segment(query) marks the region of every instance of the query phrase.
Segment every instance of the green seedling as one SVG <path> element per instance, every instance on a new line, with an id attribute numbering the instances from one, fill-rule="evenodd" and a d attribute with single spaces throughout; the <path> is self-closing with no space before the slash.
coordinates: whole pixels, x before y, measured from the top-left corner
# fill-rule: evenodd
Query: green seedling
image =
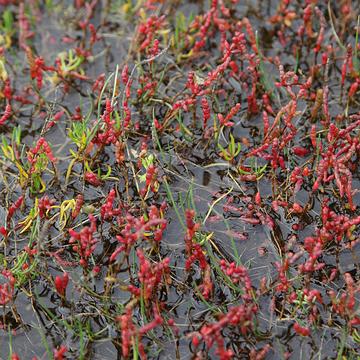
<path id="1" fill-rule="evenodd" d="M 7 9 L 3 12 L 2 19 L 2 20 L 0 24 L 0 46 L 4 45 L 6 49 L 7 48 L 10 48 L 12 44 L 12 36 L 14 35 L 15 31 L 15 27 L 13 26 L 14 20 L 11 10 Z"/>
<path id="2" fill-rule="evenodd" d="M 240 153 L 241 149 L 241 144 L 239 143 L 235 143 L 235 140 L 232 134 L 230 134 L 230 141 L 227 149 L 226 149 L 219 143 L 217 144 L 219 149 L 221 150 L 220 156 L 221 156 L 226 160 L 230 162 L 233 162 L 237 155 Z"/>
<path id="3" fill-rule="evenodd" d="M 60 64 L 61 73 L 65 75 L 70 72 L 73 71 L 77 70 L 83 62 L 85 57 L 74 54 L 73 50 L 70 49 L 68 52 L 64 52 L 59 54 Z"/>
<path id="4" fill-rule="evenodd" d="M 6 138 L 2 135 L 2 143 L 0 146 L 3 157 L 8 160 L 16 166 L 19 172 L 19 182 L 21 187 L 23 188 L 26 186 L 29 176 L 27 169 L 26 169 L 17 156 L 17 152 L 14 145 L 10 145 Z M 15 135 L 14 135 L 16 143 L 19 139 L 18 136 L 19 138 L 18 130 L 15 130 L 13 134 L 15 133 Z"/>
<path id="5" fill-rule="evenodd" d="M 42 178 L 42 173 L 46 170 L 48 166 L 48 162 L 49 162 L 47 157 L 46 154 L 39 154 L 36 161 L 35 165 L 33 167 L 33 171 L 31 174 L 30 181 L 31 179 L 30 191 L 33 193 L 41 193 L 45 191 L 46 189 L 46 185 Z"/>
<path id="6" fill-rule="evenodd" d="M 84 78 L 84 70 L 79 66 L 85 61 L 85 57 L 80 55 L 80 56 L 75 53 L 71 48 L 68 52 L 63 52 L 58 54 L 59 64 L 57 71 L 53 76 L 48 79 L 55 85 L 60 81 L 60 78 L 64 79 L 73 78 Z"/>
<path id="7" fill-rule="evenodd" d="M 88 127 L 88 117 L 80 122 L 72 122 L 71 128 L 68 129 L 68 135 L 69 137 L 77 147 L 77 152 L 71 149 L 69 150 L 73 158 L 70 163 L 67 170 L 66 174 L 65 183 L 67 186 L 71 173 L 73 167 L 77 161 L 84 161 L 84 154 L 85 150 L 90 142 L 90 138 L 93 131 Z"/>
<path id="8" fill-rule="evenodd" d="M 111 166 L 107 165 L 106 164 L 107 168 L 107 172 L 104 174 L 101 173 L 101 169 L 99 168 L 97 169 L 96 174 L 98 179 L 99 179 L 102 181 L 104 181 L 111 178 L 111 173 L 112 171 Z M 92 173 L 96 173 L 93 171 L 92 171 L 88 162 L 89 161 L 85 161 L 85 167 L 86 171 Z M 113 178 L 111 179 L 115 179 L 117 178 Z"/>
<path id="9" fill-rule="evenodd" d="M 79 122 L 72 122 L 71 128 L 68 130 L 68 134 L 69 138 L 73 141 L 78 148 L 78 152 L 83 152 L 85 149 L 88 143 L 88 138 L 90 135 L 91 131 L 87 126 L 87 121 L 83 120 L 85 121 Z"/>
<path id="10" fill-rule="evenodd" d="M 254 160 L 256 159 L 252 159 L 251 164 L 250 166 L 242 167 L 238 167 L 237 169 L 240 175 L 255 175 L 257 180 L 259 180 L 265 175 L 268 165 L 269 164 L 266 164 L 262 166 L 258 166 L 256 161 Z M 246 167 L 246 171 L 245 169 Z"/>
<path id="11" fill-rule="evenodd" d="M 4 56 L 0 56 L 0 80 L 4 82 L 7 80 L 8 76 L 8 74 L 5 65 L 5 58 Z M 3 98 L 4 96 L 2 92 L 0 92 L 0 98 Z M 1 44 L 1 39 L 0 42 Z"/>
<path id="12" fill-rule="evenodd" d="M 38 198 L 35 198 L 35 202 L 34 206 L 30 211 L 28 215 L 23 221 L 22 221 L 18 223 L 22 226 L 22 230 L 20 232 L 20 234 L 25 232 L 32 226 L 33 222 L 37 219 L 38 215 L 39 215 Z"/>
<path id="13" fill-rule="evenodd" d="M 145 157 L 141 160 L 142 164 L 146 170 L 148 169 L 150 165 L 153 165 L 155 160 L 155 156 L 153 154 L 149 154 L 149 155 Z M 140 182 L 145 182 L 146 180 L 146 173 L 142 175 L 139 175 L 139 178 Z"/>

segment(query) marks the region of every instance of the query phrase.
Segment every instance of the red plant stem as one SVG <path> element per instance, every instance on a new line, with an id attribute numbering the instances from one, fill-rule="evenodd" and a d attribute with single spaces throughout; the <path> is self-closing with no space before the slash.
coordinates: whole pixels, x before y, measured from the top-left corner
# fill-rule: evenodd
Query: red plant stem
<path id="1" fill-rule="evenodd" d="M 5 111 L 1 118 L 0 119 L 0 125 L 2 125 L 10 118 L 12 109 L 10 104 L 7 104 L 5 110 Z"/>

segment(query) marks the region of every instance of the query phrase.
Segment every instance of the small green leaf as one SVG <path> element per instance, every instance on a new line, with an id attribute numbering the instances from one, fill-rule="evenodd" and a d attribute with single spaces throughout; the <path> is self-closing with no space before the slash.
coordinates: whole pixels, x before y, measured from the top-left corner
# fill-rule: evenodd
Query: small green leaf
<path id="1" fill-rule="evenodd" d="M 13 28 L 13 21 L 14 23 L 12 12 L 8 9 L 4 11 L 3 16 L 4 28 L 7 33 L 8 33 L 12 32 Z"/>

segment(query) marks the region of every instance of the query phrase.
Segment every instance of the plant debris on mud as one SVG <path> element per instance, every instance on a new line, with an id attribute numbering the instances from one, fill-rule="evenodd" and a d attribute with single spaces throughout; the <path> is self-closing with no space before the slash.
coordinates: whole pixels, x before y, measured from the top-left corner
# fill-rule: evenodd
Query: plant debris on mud
<path id="1" fill-rule="evenodd" d="M 189 1 L 123 0 L 55 0 L 35 1 L 0 0 L 0 359 L 255 359 L 359 359 L 360 331 L 360 212 L 359 208 L 360 120 L 360 3 L 356 1 L 260 1 L 217 0 Z"/>

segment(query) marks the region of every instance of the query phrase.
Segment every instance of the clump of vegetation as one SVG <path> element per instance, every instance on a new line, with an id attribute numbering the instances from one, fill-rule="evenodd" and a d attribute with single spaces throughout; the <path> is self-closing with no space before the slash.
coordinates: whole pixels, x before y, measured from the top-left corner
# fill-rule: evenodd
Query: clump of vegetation
<path id="1" fill-rule="evenodd" d="M 234 0 L 168 2 L 149 0 L 23 2 L 0 0 L 0 177 L 0 359 L 137 359 L 141 358 L 248 359 L 284 358 L 353 359 L 359 357 L 360 225 L 359 195 L 360 115 L 359 108 L 360 80 L 359 3 L 351 2 L 290 1 L 246 3 Z"/>

